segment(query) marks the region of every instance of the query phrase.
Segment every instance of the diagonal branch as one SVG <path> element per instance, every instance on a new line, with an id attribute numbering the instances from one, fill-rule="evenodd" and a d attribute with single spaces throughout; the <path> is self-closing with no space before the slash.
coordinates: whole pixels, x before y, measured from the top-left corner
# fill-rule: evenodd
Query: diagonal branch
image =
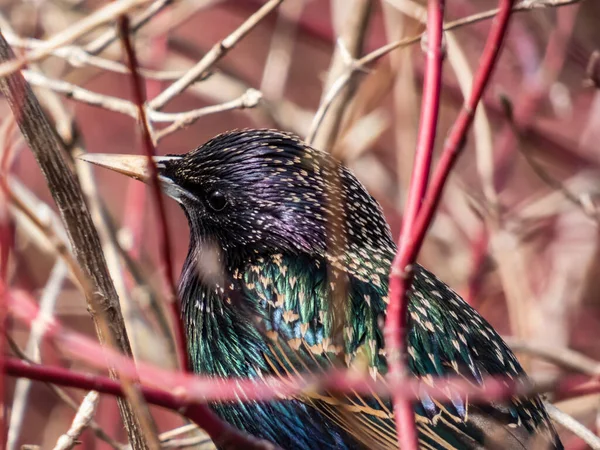
<path id="1" fill-rule="evenodd" d="M 222 58 L 245 36 L 261 21 L 280 4 L 284 0 L 270 0 L 233 32 L 220 42 L 214 45 L 212 49 L 193 67 L 182 77 L 171 85 L 148 103 L 151 109 L 160 110 L 176 96 L 185 90 L 188 86 L 201 77 L 217 62 Z"/>

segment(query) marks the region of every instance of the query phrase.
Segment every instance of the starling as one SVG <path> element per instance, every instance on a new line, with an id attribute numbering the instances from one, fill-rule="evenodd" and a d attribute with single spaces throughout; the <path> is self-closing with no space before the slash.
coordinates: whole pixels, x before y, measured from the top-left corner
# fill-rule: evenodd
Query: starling
<path id="1" fill-rule="evenodd" d="M 367 371 L 375 378 L 385 377 L 387 369 L 382 329 L 388 301 L 388 276 L 396 248 L 380 207 L 354 175 L 329 155 L 308 146 L 292 134 L 270 130 L 244 130 L 223 133 L 189 153 L 155 158 L 163 191 L 182 206 L 190 226 L 190 245 L 180 279 L 179 292 L 190 360 L 196 373 L 222 378 L 319 374 L 332 367 L 345 367 Z M 430 384 L 437 379 L 460 376 L 476 385 L 483 385 L 485 377 L 494 376 L 523 379 L 526 375 L 514 355 L 493 328 L 458 295 L 426 269 L 417 265 L 409 294 L 407 348 L 410 373 Z M 391 402 L 379 396 L 320 392 L 271 402 L 229 402 L 210 405 L 218 415 L 238 428 L 287 449 L 398 449 Z M 522 449 L 534 444 L 549 448 L 563 447 L 539 397 L 518 398 L 481 405 L 448 390 L 447 400 L 439 401 L 422 392 L 414 406 L 420 446 L 425 449 Z M 145 157 L 122 155 L 87 155 L 86 160 L 142 180 L 148 180 Z"/>

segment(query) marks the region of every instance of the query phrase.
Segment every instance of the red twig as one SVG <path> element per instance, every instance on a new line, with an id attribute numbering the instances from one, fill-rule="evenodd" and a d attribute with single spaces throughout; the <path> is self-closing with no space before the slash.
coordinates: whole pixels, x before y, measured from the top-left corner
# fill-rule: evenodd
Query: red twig
<path id="1" fill-rule="evenodd" d="M 10 171 L 11 154 L 13 147 L 10 143 L 10 138 L 17 123 L 10 116 L 4 120 L 10 120 L 11 122 L 6 130 L 3 146 L 2 157 L 0 163 L 0 371 L 4 371 L 5 361 L 4 355 L 6 327 L 8 270 L 9 256 L 14 244 L 14 232 L 13 225 L 9 217 L 8 204 L 8 175 Z M 2 400 L 0 419 L 0 448 L 4 448 L 6 440 L 6 428 L 5 418 L 7 415 L 6 402 Z M 0 375 L 0 399 L 5 399 L 5 381 L 4 376 Z"/>
<path id="2" fill-rule="evenodd" d="M 443 56 L 443 26 L 444 0 L 428 0 L 427 39 L 427 57 L 419 132 L 413 171 L 399 245 L 400 249 L 406 246 L 406 240 L 410 236 L 427 187 L 436 134 L 441 91 Z M 390 375 L 396 379 L 404 379 L 405 371 L 402 359 L 405 354 L 405 338 L 404 334 L 407 306 L 405 295 L 407 283 L 411 283 L 407 273 L 401 273 L 408 264 L 402 264 L 401 249 L 394 260 L 390 284 L 390 301 L 385 329 L 385 337 Z M 418 448 L 418 440 L 412 405 L 409 401 L 394 395 L 393 400 L 397 434 L 400 448 L 410 450 Z"/>
<path id="3" fill-rule="evenodd" d="M 414 262 L 439 201 L 447 178 L 462 148 L 479 102 L 498 58 L 506 32 L 514 0 L 501 0 L 499 12 L 486 43 L 481 61 L 477 70 L 469 99 L 459 115 L 447 139 L 437 168 L 430 186 L 427 190 L 422 204 L 415 217 L 407 220 L 411 227 L 403 226 L 401 244 L 393 264 L 390 279 L 390 302 L 385 329 L 385 335 L 390 373 L 395 379 L 402 376 L 403 370 L 401 358 L 404 354 L 407 305 L 406 296 L 410 281 L 410 267 Z M 414 442 L 414 416 L 409 405 L 394 396 L 394 401 L 399 439 L 407 440 L 402 448 L 416 448 Z M 417 192 L 409 191 L 409 197 L 422 194 L 423 184 L 427 182 L 423 174 L 428 168 L 426 159 L 431 157 L 426 154 L 416 155 L 415 168 L 421 168 L 422 172 L 413 174 L 413 180 L 418 177 L 414 182 Z M 430 2 L 428 25 L 429 33 L 433 27 L 432 7 Z M 428 118 L 427 125 L 435 126 L 435 119 Z M 424 139 L 429 136 L 429 132 L 418 135 Z M 408 201 L 419 204 L 420 197 Z M 410 434 L 405 438 L 401 437 L 403 432 Z M 431 70 L 428 63 L 427 72 L 431 73 Z M 423 158 L 423 163 L 417 160 Z"/>
<path id="4" fill-rule="evenodd" d="M 436 134 L 441 93 L 442 77 L 442 68 L 444 56 L 443 45 L 443 19 L 444 1 L 429 0 L 428 7 L 427 40 L 427 60 L 426 64 L 420 122 L 413 170 L 409 190 L 410 194 L 407 200 L 402 227 L 406 229 L 412 229 L 426 191 L 428 182 Z M 404 232 L 400 238 L 400 248 L 408 237 Z"/>
<path id="5" fill-rule="evenodd" d="M 308 395 L 312 392 L 326 391 L 363 393 L 368 395 L 374 392 L 384 396 L 392 392 L 406 401 L 413 401 L 426 392 L 432 399 L 447 401 L 451 392 L 457 395 L 468 396 L 471 402 L 480 400 L 486 402 L 518 396 L 524 396 L 551 389 L 564 397 L 591 393 L 600 391 L 600 382 L 586 377 L 576 376 L 535 387 L 526 381 L 500 377 L 486 377 L 484 386 L 479 386 L 461 377 L 454 377 L 438 380 L 433 385 L 415 378 L 385 382 L 372 380 L 369 376 L 362 378 L 351 372 L 333 371 L 317 376 L 301 376 L 289 377 L 267 376 L 260 380 L 244 378 L 218 379 L 163 369 L 144 362 L 136 362 L 116 351 L 102 348 L 97 342 L 81 334 L 67 330 L 55 318 L 47 318 L 44 337 L 51 340 L 74 358 L 100 369 L 106 369 L 106 363 L 127 377 L 133 377 L 137 373 L 146 393 L 156 396 L 156 391 L 166 391 L 178 397 L 180 407 L 199 402 L 220 401 L 268 401 L 287 397 Z M 54 377 L 55 372 L 50 372 L 43 379 L 47 366 L 36 366 L 36 379 L 68 385 L 74 378 L 76 387 L 101 390 L 101 386 L 108 386 L 106 393 L 114 393 L 119 381 L 108 382 L 103 377 L 87 374 L 77 374 L 66 369 L 59 372 L 66 377 L 61 380 Z M 38 317 L 38 308 L 27 292 L 14 290 L 8 292 L 8 305 L 15 318 L 31 325 Z"/>
<path id="6" fill-rule="evenodd" d="M 152 388 L 140 387 L 141 392 L 149 403 L 177 411 L 203 428 L 217 445 L 223 446 L 225 443 L 233 448 L 275 449 L 274 445 L 257 439 L 243 433 L 223 421 L 205 405 L 197 403 L 191 403 L 181 393 Z M 4 370 L 8 375 L 27 378 L 81 389 L 94 390 L 103 393 L 121 397 L 125 395 L 120 383 L 107 377 L 74 372 L 64 368 L 39 365 L 32 365 L 15 358 L 7 358 Z"/>
<path id="7" fill-rule="evenodd" d="M 423 241 L 425 232 L 429 225 L 439 202 L 447 179 L 463 147 L 467 133 L 473 121 L 476 108 L 488 83 L 489 79 L 497 61 L 506 34 L 514 0 L 501 0 L 498 14 L 493 25 L 485 46 L 481 62 L 475 75 L 471 94 L 467 102 L 461 111 L 448 137 L 430 186 L 424 200 L 416 222 L 415 233 L 408 242 L 406 250 L 410 257 L 409 262 L 414 259 Z"/>
<path id="8" fill-rule="evenodd" d="M 130 179 L 127 192 L 127 198 L 125 202 L 125 210 L 127 213 L 124 219 L 124 228 L 130 232 L 131 244 L 129 251 L 132 258 L 138 259 L 140 254 L 140 248 L 143 236 L 146 192 L 145 186 L 136 180 Z M 151 48 L 149 67 L 158 70 L 164 62 L 168 52 L 167 39 L 167 35 L 159 35 L 151 38 L 150 44 Z M 152 98 L 159 94 L 162 88 L 162 83 L 160 80 L 146 79 L 145 82 L 147 97 Z M 171 10 L 166 10 L 161 12 L 160 16 L 166 19 L 166 15 L 170 14 Z"/>
<path id="9" fill-rule="evenodd" d="M 129 20 L 127 16 L 120 16 L 119 27 L 124 49 L 127 56 L 127 63 L 131 73 L 133 96 L 138 109 L 139 121 L 143 142 L 143 147 L 148 159 L 148 166 L 150 174 L 149 183 L 152 190 L 158 218 L 157 223 L 157 229 L 159 236 L 159 244 L 161 261 L 164 270 L 165 282 L 172 322 L 175 330 L 175 337 L 180 360 L 180 365 L 183 370 L 190 371 L 189 362 L 186 347 L 185 330 L 182 322 L 178 304 L 175 284 L 172 254 L 165 209 L 157 169 L 153 159 L 155 155 L 155 150 L 148 125 L 145 107 L 145 96 L 142 79 L 139 75 L 136 55 L 129 37 Z"/>
<path id="10" fill-rule="evenodd" d="M 178 411 L 194 421 L 211 435 L 218 434 L 227 429 L 227 425 L 220 423 L 204 422 L 211 412 L 199 410 L 200 416 L 192 417 L 187 413 L 195 406 L 204 407 L 205 403 L 211 401 L 240 401 L 244 402 L 263 401 L 293 397 L 307 391 L 316 392 L 315 387 L 320 391 L 351 392 L 369 394 L 373 392 L 385 395 L 392 389 L 401 393 L 402 397 L 407 400 L 414 400 L 425 394 L 435 400 L 448 401 L 450 389 L 453 394 L 468 395 L 471 403 L 479 402 L 502 401 L 515 396 L 524 396 L 543 391 L 519 380 L 499 377 L 486 377 L 485 387 L 476 386 L 463 378 L 456 377 L 440 380 L 432 386 L 414 378 L 392 386 L 373 381 L 370 377 L 357 378 L 355 374 L 340 372 L 331 372 L 312 380 L 315 382 L 308 385 L 306 380 L 299 377 L 293 377 L 287 382 L 273 378 L 271 382 L 252 382 L 247 379 L 214 381 L 191 375 L 182 375 L 189 380 L 186 385 L 178 385 L 167 378 L 161 387 L 144 384 L 138 387 L 148 403 Z M 124 396 L 120 382 L 105 376 L 74 371 L 66 368 L 39 364 L 31 364 L 8 356 L 4 370 L 10 376 L 26 378 L 86 390 L 95 390 L 101 393 L 117 396 Z M 600 382 L 583 375 L 571 375 L 545 386 L 551 389 L 561 399 L 565 399 L 600 393 Z"/>

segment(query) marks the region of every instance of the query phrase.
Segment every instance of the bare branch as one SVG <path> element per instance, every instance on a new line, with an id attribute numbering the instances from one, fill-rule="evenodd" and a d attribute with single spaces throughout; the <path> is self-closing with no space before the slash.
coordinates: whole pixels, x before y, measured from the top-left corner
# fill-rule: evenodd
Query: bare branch
<path id="1" fill-rule="evenodd" d="M 95 391 L 90 391 L 85 397 L 73 420 L 72 424 L 69 430 L 59 438 L 53 450 L 70 450 L 78 444 L 78 440 L 83 431 L 88 427 L 95 413 L 99 400 L 99 394 Z"/>
<path id="2" fill-rule="evenodd" d="M 98 424 L 94 419 L 91 419 L 88 425 L 93 431 L 97 437 L 107 443 L 115 450 L 126 450 L 126 446 L 118 442 L 106 433 Z M 67 392 L 60 387 L 50 383 L 44 383 L 56 396 L 75 412 L 77 412 L 80 404 L 73 399 Z M 30 363 L 33 362 L 18 346 L 10 336 L 6 336 L 9 346 L 15 355 L 21 359 Z"/>
<path id="3" fill-rule="evenodd" d="M 329 69 L 329 78 L 325 85 L 323 98 L 328 100 L 326 110 L 330 110 L 330 114 L 326 116 L 324 112 L 316 116 L 307 139 L 308 144 L 324 150 L 330 150 L 337 137 L 341 122 L 348 104 L 353 96 L 356 87 L 352 82 L 352 76 L 356 69 L 355 60 L 362 52 L 364 41 L 366 37 L 369 19 L 373 4 L 372 0 L 353 0 L 349 5 L 345 4 L 343 9 L 349 8 L 346 13 L 346 21 L 343 30 L 338 39 L 338 45 Z M 336 85 L 340 86 L 332 97 L 330 93 L 330 86 Z M 339 78 L 343 78 L 344 82 L 338 82 Z"/>
<path id="4" fill-rule="evenodd" d="M 89 15 L 74 25 L 69 27 L 49 40 L 45 42 L 44 47 L 36 49 L 19 58 L 4 58 L 4 62 L 0 66 L 0 76 L 5 76 L 9 75 L 31 63 L 42 59 L 51 54 L 54 49 L 72 43 L 77 39 L 93 30 L 99 26 L 114 20 L 119 16 L 128 12 L 137 7 L 149 2 L 151 0 L 117 0 L 107 4 L 102 8 Z"/>
<path id="5" fill-rule="evenodd" d="M 190 125 L 200 118 L 210 114 L 236 109 L 241 109 L 252 108 L 258 105 L 262 97 L 261 92 L 254 89 L 250 88 L 239 98 L 219 105 L 215 105 L 186 112 L 173 114 L 156 112 L 156 111 L 151 112 L 154 122 L 161 118 L 167 118 L 174 123 L 155 133 L 155 138 L 157 142 L 164 137 Z"/>
<path id="6" fill-rule="evenodd" d="M 68 266 L 60 259 L 56 261 L 40 299 L 40 317 L 32 327 L 25 351 L 28 356 L 37 363 L 41 362 L 40 359 L 39 346 L 42 338 L 42 334 L 43 327 L 40 327 L 40 320 L 53 314 L 54 309 L 64 281 L 68 272 Z M 7 446 L 9 450 L 15 448 L 19 437 L 24 416 L 28 397 L 31 386 L 31 380 L 23 379 L 19 379 L 16 384 L 14 391 L 13 405 L 10 417 Z"/>
<path id="7" fill-rule="evenodd" d="M 160 110 L 176 96 L 185 90 L 188 86 L 201 77 L 217 62 L 223 57 L 247 34 L 263 19 L 279 5 L 284 0 L 270 0 L 255 13 L 247 19 L 244 23 L 228 36 L 216 45 L 193 67 L 182 77 L 166 89 L 149 103 L 151 109 Z"/>
<path id="8" fill-rule="evenodd" d="M 527 342 L 510 336 L 503 338 L 513 351 L 518 352 L 526 353 L 543 359 L 570 370 L 574 370 L 592 376 L 600 376 L 600 362 L 573 350 L 566 348 L 556 348 L 556 346 L 550 346 Z"/>
<path id="9" fill-rule="evenodd" d="M 572 417 L 553 405 L 547 402 L 543 403 L 551 419 L 569 430 L 574 434 L 579 437 L 594 450 L 600 450 L 600 438 L 597 436 L 590 430 Z"/>

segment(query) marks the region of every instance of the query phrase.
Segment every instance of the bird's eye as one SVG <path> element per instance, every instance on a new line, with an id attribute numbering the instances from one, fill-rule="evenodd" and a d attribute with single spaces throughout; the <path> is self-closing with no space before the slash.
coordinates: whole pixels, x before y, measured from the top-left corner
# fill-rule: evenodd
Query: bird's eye
<path id="1" fill-rule="evenodd" d="M 209 206 L 213 211 L 218 212 L 222 211 L 227 206 L 228 202 L 227 198 L 223 192 L 217 190 L 210 193 L 207 197 L 207 202 Z"/>

